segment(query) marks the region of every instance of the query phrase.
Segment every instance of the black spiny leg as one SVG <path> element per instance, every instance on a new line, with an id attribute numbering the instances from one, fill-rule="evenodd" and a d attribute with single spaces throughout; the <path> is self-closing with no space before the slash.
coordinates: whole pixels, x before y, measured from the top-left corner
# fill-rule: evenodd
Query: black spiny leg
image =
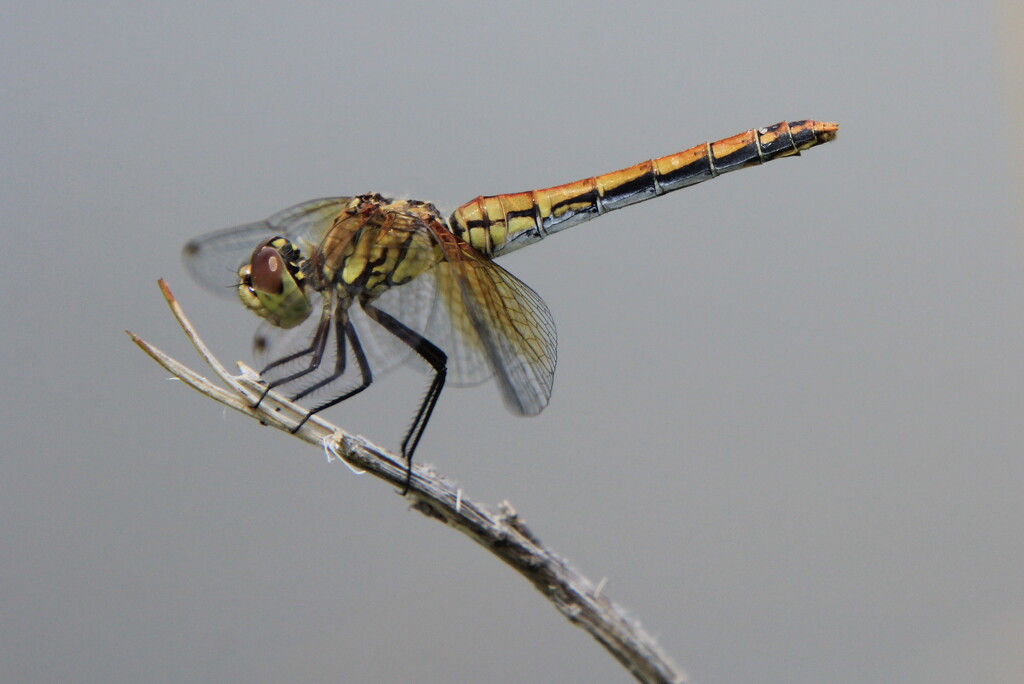
<path id="1" fill-rule="evenodd" d="M 297 432 L 312 415 L 344 401 L 369 387 L 372 382 L 372 371 L 355 329 L 346 311 L 339 306 L 339 310 L 336 315 L 337 358 L 334 373 L 292 397 L 292 401 L 297 401 L 317 390 L 331 383 L 339 377 L 344 374 L 346 365 L 346 351 L 345 340 L 348 340 L 359 367 L 361 383 L 353 389 L 337 397 L 331 399 L 315 407 L 292 429 L 292 433 Z"/>
<path id="2" fill-rule="evenodd" d="M 330 322 L 331 318 L 326 307 L 318 323 L 316 331 L 309 346 L 272 362 L 261 370 L 261 375 L 272 369 L 308 355 L 311 355 L 309 364 L 304 368 L 288 376 L 269 383 L 257 402 L 257 408 L 271 390 L 286 384 L 318 369 L 321 363 L 329 335 Z"/>
<path id="3" fill-rule="evenodd" d="M 405 484 L 401 493 L 403 496 L 408 492 L 411 482 L 412 457 L 442 391 L 446 377 L 447 355 L 437 346 L 387 313 L 363 301 L 362 307 L 370 317 L 412 349 L 431 366 L 435 373 L 434 378 L 401 445 L 402 456 L 407 462 L 407 468 Z"/>

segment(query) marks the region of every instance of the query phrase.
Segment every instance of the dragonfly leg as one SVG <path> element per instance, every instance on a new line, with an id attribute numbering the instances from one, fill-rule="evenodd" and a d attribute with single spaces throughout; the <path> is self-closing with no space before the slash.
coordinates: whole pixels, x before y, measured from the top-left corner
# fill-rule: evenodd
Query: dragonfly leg
<path id="1" fill-rule="evenodd" d="M 290 396 L 291 401 L 298 401 L 319 389 L 331 383 L 344 373 L 347 365 L 346 346 L 346 340 L 351 341 L 354 352 L 358 360 L 364 357 L 355 332 L 348 317 L 347 312 L 339 308 L 335 316 L 335 343 L 336 357 L 334 370 L 330 375 L 306 388 Z M 322 353 L 321 358 L 317 360 L 316 368 L 311 364 L 309 369 L 304 369 L 301 373 L 288 377 L 288 382 L 317 368 L 322 360 Z"/>
<path id="2" fill-rule="evenodd" d="M 408 492 L 411 482 L 412 457 L 441 393 L 446 379 L 447 367 L 447 356 L 441 349 L 424 337 L 390 315 L 368 303 L 363 303 L 363 308 L 370 317 L 407 345 L 429 364 L 435 373 L 433 380 L 401 444 L 401 453 L 407 464 L 405 485 L 401 493 L 403 496 Z"/>
<path id="3" fill-rule="evenodd" d="M 339 377 L 344 374 L 346 366 L 346 347 L 345 340 L 347 339 L 357 362 L 360 374 L 360 383 L 354 388 L 311 409 L 292 430 L 293 433 L 298 431 L 312 415 L 344 401 L 369 387 L 373 379 L 370 365 L 354 327 L 348 317 L 346 312 L 340 311 L 337 317 L 336 331 L 337 345 L 337 360 L 333 373 L 295 395 L 291 400 L 296 401 L 331 383 Z"/>
<path id="4" fill-rule="evenodd" d="M 309 364 L 304 368 L 290 375 L 268 383 L 266 388 L 256 404 L 257 408 L 271 390 L 291 382 L 318 369 L 322 361 L 329 335 L 330 321 L 329 309 L 325 308 L 322 314 L 315 333 L 309 346 L 274 361 L 261 370 L 261 375 L 273 369 L 300 358 L 310 356 Z"/>

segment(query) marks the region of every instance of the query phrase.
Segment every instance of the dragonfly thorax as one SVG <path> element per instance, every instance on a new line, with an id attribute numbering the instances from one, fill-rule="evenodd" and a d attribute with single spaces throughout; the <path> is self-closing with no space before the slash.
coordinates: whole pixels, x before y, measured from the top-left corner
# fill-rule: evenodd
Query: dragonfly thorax
<path id="1" fill-rule="evenodd" d="M 314 289 L 321 290 L 333 285 L 344 298 L 372 300 L 391 288 L 409 283 L 435 265 L 442 257 L 437 234 L 445 231 L 443 221 L 433 204 L 414 200 L 396 200 L 376 194 L 366 194 L 354 198 L 335 220 L 309 261 L 309 273 Z"/>
<path id="2" fill-rule="evenodd" d="M 283 237 L 274 237 L 260 243 L 253 252 L 250 262 L 239 268 L 238 294 L 242 304 L 275 327 L 292 328 L 302 323 L 309 315 L 311 307 L 306 288 L 306 280 L 301 268 L 302 256 L 298 248 Z"/>

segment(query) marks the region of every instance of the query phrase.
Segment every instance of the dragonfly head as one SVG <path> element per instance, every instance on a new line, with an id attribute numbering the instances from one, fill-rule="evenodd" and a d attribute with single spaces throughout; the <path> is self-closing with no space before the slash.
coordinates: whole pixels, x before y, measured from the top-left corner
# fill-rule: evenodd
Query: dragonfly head
<path id="1" fill-rule="evenodd" d="M 240 299 L 247 308 L 276 327 L 292 328 L 303 322 L 312 310 L 301 265 L 301 252 L 284 237 L 273 237 L 259 244 L 253 252 L 250 262 L 242 266 L 238 271 L 239 281 L 237 291 Z"/>

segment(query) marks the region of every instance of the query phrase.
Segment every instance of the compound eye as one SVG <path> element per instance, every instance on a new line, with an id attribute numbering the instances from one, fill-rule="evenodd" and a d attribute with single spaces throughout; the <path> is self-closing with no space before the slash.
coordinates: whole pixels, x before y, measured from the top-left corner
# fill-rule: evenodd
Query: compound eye
<path id="1" fill-rule="evenodd" d="M 284 288 L 283 279 L 286 272 L 285 264 L 279 252 L 269 246 L 265 246 L 257 251 L 253 256 L 250 270 L 251 286 L 257 291 L 270 294 L 280 294 Z"/>

